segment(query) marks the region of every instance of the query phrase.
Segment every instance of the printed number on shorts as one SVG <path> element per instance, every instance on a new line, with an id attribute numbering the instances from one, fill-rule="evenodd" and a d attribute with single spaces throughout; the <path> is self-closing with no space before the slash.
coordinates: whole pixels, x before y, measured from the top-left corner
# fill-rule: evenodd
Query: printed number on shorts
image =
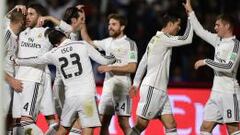
<path id="1" fill-rule="evenodd" d="M 59 62 L 63 61 L 62 65 L 61 66 L 61 71 L 65 79 L 68 79 L 73 77 L 73 74 L 75 75 L 74 76 L 78 76 L 82 74 L 82 66 L 80 62 L 80 56 L 76 53 L 72 53 L 74 54 L 70 54 L 70 58 L 75 59 L 72 61 L 71 62 L 72 65 L 77 65 L 78 69 L 78 71 L 74 73 L 67 74 L 66 73 L 64 69 L 69 65 L 69 60 L 65 57 L 63 57 L 59 58 Z"/>
<path id="2" fill-rule="evenodd" d="M 23 107 L 23 110 L 24 108 L 26 112 L 27 111 L 29 106 L 29 105 L 28 101 Z"/>
<path id="3" fill-rule="evenodd" d="M 125 107 L 126 109 L 125 104 L 126 103 L 121 104 L 121 106 L 118 102 L 117 104 L 116 102 L 115 111 L 119 112 L 120 110 L 120 109 L 124 111 L 125 111 Z"/>
<path id="4" fill-rule="evenodd" d="M 232 117 L 232 112 L 229 108 L 227 111 L 227 117 L 230 118 Z"/>

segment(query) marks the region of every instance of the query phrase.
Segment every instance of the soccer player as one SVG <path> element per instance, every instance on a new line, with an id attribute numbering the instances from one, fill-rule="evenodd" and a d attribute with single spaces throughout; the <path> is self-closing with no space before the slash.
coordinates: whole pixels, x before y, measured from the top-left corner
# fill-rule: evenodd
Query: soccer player
<path id="1" fill-rule="evenodd" d="M 18 70 L 16 74 L 16 79 L 22 80 L 23 86 L 23 91 L 19 93 L 13 93 L 17 95 L 14 96 L 13 107 L 20 104 L 21 108 L 17 111 L 20 113 L 21 121 L 21 125 L 26 132 L 30 127 L 34 134 L 43 134 L 41 130 L 35 124 L 36 117 L 39 112 L 39 107 L 43 93 L 44 93 L 43 86 L 44 82 L 43 82 L 45 74 L 45 66 L 33 67 L 19 66 Z M 37 27 L 37 22 L 40 16 L 45 16 L 47 13 L 44 7 L 38 4 L 32 4 L 27 7 L 26 25 L 26 29 L 20 33 L 18 43 L 18 50 L 17 57 L 24 58 L 37 56 L 46 52 L 50 50 L 52 46 L 44 35 L 47 28 Z M 21 101 L 15 100 L 15 98 Z M 50 102 L 49 105 L 50 107 Z"/>
<path id="2" fill-rule="evenodd" d="M 176 123 L 172 113 L 170 102 L 167 93 L 167 88 L 169 77 L 170 62 L 171 62 L 172 47 L 175 47 L 188 44 L 192 42 L 193 30 L 191 26 L 189 21 L 188 21 L 186 30 L 183 36 L 176 36 L 180 28 L 181 19 L 174 16 L 165 15 L 163 18 L 163 27 L 161 31 L 157 31 L 156 35 L 152 37 L 152 38 L 148 44 L 146 51 L 141 60 L 139 65 L 135 76 L 133 85 L 130 91 L 130 97 L 135 95 L 141 82 L 140 93 L 140 98 L 137 109 L 137 120 L 136 124 L 132 129 L 129 135 L 140 135 L 142 131 L 146 129 L 150 120 L 155 119 L 160 120 L 163 124 L 166 130 L 166 135 L 177 135 Z M 142 78 L 146 70 L 146 75 L 142 81 Z"/>
<path id="3" fill-rule="evenodd" d="M 15 120 L 12 119 L 12 106 L 13 94 L 13 90 L 17 92 L 21 92 L 22 88 L 22 84 L 21 81 L 14 78 L 16 70 L 12 60 L 14 56 L 15 57 L 17 49 L 17 37 L 20 32 L 24 29 L 25 25 L 25 15 L 22 13 L 25 11 L 20 10 L 19 7 L 15 7 L 12 11 L 9 12 L 7 16 L 9 20 L 9 23 L 5 22 L 6 24 L 5 37 L 5 41 L 4 48 L 5 46 L 4 61 L 4 68 L 5 76 L 4 87 L 2 93 L 3 93 L 4 101 L 3 107 L 4 117 L 8 114 L 6 118 L 7 118 L 7 129 L 9 133 L 11 133 Z"/>
<path id="4" fill-rule="evenodd" d="M 119 14 L 110 14 L 108 17 L 108 25 L 109 37 L 105 39 L 101 40 L 92 41 L 88 36 L 85 23 L 82 23 L 81 34 L 82 38 L 88 42 L 92 45 L 100 50 L 104 50 L 107 55 L 113 54 L 116 58 L 117 62 L 112 65 L 103 65 L 98 67 L 98 71 L 102 73 L 106 73 L 101 97 L 99 104 L 99 111 L 101 118 L 102 125 L 100 133 L 102 135 L 108 135 L 108 128 L 112 117 L 115 113 L 117 115 L 120 126 L 125 135 L 130 130 L 129 119 L 131 113 L 131 109 L 132 102 L 129 96 L 129 92 L 131 84 L 130 74 L 135 72 L 137 64 L 137 47 L 135 42 L 129 38 L 124 34 L 124 30 L 127 24 L 127 21 L 125 17 Z"/>
<path id="5" fill-rule="evenodd" d="M 201 126 L 201 135 L 211 135 L 212 131 L 217 124 L 226 124 L 227 130 L 230 135 L 240 135 L 239 122 L 240 118 L 239 112 L 239 108 L 240 90 L 238 82 L 236 78 L 237 73 L 240 59 L 239 40 L 237 40 L 233 33 L 235 22 L 234 18 L 229 15 L 223 14 L 218 16 L 215 23 L 215 29 L 216 33 L 212 33 L 204 29 L 197 19 L 193 10 L 190 3 L 190 0 L 186 0 L 184 6 L 189 15 L 194 30 L 197 35 L 210 44 L 215 48 L 214 60 L 208 59 L 204 59 L 198 60 L 195 64 L 195 70 L 203 66 L 208 66 L 214 70 L 214 79 L 211 94 L 209 99 L 205 106 L 203 122 Z"/>
<path id="6" fill-rule="evenodd" d="M 61 73 L 61 77 L 63 81 L 65 89 L 65 100 L 63 109 L 61 117 L 61 125 L 57 133 L 59 135 L 67 134 L 76 117 L 74 116 L 78 115 L 81 122 L 83 131 L 83 135 L 93 135 L 93 128 L 96 127 L 101 126 L 97 109 L 95 96 L 96 92 L 96 88 L 92 68 L 90 58 L 99 63 L 104 65 L 113 63 L 116 60 L 112 57 L 108 59 L 103 57 L 100 53 L 91 46 L 86 44 L 86 42 L 78 41 L 72 41 L 65 36 L 65 34 L 57 30 L 52 30 L 48 35 L 50 42 L 54 45 L 58 46 L 42 56 L 38 57 L 35 59 L 16 60 L 16 63 L 22 65 L 31 65 L 50 64 L 54 64 Z"/>
<path id="7" fill-rule="evenodd" d="M 79 31 L 80 33 L 79 24 L 83 22 L 80 20 L 81 14 L 80 15 L 81 10 L 83 7 L 83 5 L 79 5 L 75 7 L 71 7 L 67 9 L 66 9 L 65 13 L 63 17 L 63 21 L 56 18 L 52 16 L 45 16 L 40 18 L 40 22 L 39 23 L 43 24 L 45 20 L 46 21 L 50 21 L 52 22 L 57 26 L 59 26 L 57 28 L 63 32 L 72 40 L 78 40 L 79 38 Z M 54 81 L 53 90 L 54 96 L 56 103 L 56 108 L 58 116 L 61 116 L 62 109 L 64 101 L 64 86 L 62 81 L 60 75 L 59 71 L 57 69 L 56 76 Z M 80 126 L 78 122 L 76 122 L 71 129 L 69 135 L 81 134 Z"/>

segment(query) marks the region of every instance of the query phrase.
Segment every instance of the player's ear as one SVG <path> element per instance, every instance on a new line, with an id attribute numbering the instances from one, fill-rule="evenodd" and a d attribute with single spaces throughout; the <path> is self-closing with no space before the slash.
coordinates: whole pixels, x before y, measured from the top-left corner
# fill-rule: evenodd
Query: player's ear
<path id="1" fill-rule="evenodd" d="M 120 31 L 124 31 L 125 27 L 123 24 L 120 29 L 122 30 Z"/>
<path id="2" fill-rule="evenodd" d="M 72 24 L 73 24 L 77 23 L 77 19 L 75 18 L 71 18 L 71 20 Z"/>

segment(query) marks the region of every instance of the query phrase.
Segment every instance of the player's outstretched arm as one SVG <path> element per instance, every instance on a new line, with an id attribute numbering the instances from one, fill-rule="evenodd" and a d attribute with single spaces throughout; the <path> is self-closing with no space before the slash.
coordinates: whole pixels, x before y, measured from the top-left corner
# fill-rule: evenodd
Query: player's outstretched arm
<path id="1" fill-rule="evenodd" d="M 208 32 L 210 31 L 205 30 L 198 20 L 193 10 L 191 5 L 190 0 L 186 0 L 186 3 L 184 4 L 183 5 L 186 11 L 187 12 L 190 19 L 190 21 L 192 25 L 193 29 L 198 36 L 201 37 L 201 38 L 209 43 L 214 46 L 216 45 L 217 40 L 219 40 L 219 37 L 214 33 Z"/>

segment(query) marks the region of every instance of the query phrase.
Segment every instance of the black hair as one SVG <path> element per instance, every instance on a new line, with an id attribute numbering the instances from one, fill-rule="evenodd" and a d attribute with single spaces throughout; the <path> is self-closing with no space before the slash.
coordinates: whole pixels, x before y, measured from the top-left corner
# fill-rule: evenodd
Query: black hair
<path id="1" fill-rule="evenodd" d="M 166 14 L 165 14 L 162 19 L 162 26 L 163 28 L 166 27 L 169 22 L 175 23 L 175 22 L 179 21 L 180 18 L 174 15 Z"/>
<path id="2" fill-rule="evenodd" d="M 69 7 L 71 8 L 67 8 L 64 14 L 63 19 L 66 23 L 71 24 L 72 23 L 71 20 L 73 18 L 77 18 L 75 19 L 79 18 L 78 9 L 79 8 L 73 7 Z"/>
<path id="3" fill-rule="evenodd" d="M 51 28 L 49 29 L 47 29 L 45 33 L 45 36 L 47 36 L 51 44 L 55 46 L 56 44 L 60 44 L 62 39 L 67 36 L 62 32 L 58 30 Z"/>
<path id="4" fill-rule="evenodd" d="M 48 10 L 40 4 L 36 3 L 32 3 L 28 5 L 28 8 L 33 8 L 39 15 L 44 16 L 48 15 Z"/>

